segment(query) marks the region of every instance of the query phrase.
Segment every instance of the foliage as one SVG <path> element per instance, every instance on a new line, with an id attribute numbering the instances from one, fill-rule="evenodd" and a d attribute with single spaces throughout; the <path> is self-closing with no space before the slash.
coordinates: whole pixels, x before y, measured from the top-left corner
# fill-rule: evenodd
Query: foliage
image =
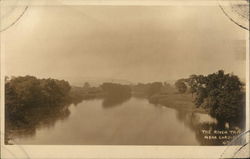
<path id="1" fill-rule="evenodd" d="M 38 79 L 33 76 L 23 76 L 21 77 L 14 77 L 5 81 L 5 111 L 6 119 L 12 122 L 35 123 L 34 118 L 27 117 L 33 114 L 32 111 L 37 110 L 35 111 L 43 110 L 44 112 L 53 111 L 55 107 L 61 106 L 65 102 L 70 99 L 68 97 L 71 88 L 68 82 L 62 80 L 50 79 L 52 78 L 46 79 Z"/>
<path id="2" fill-rule="evenodd" d="M 185 80 L 184 79 L 180 79 L 175 82 L 175 87 L 178 89 L 179 93 L 185 93 L 187 91 L 187 87 L 185 83 L 184 84 Z"/>
<path id="3" fill-rule="evenodd" d="M 148 94 L 149 97 L 158 93 L 160 93 L 163 86 L 164 85 L 160 82 L 152 82 L 154 83 L 150 83 L 149 87 Z"/>
<path id="4" fill-rule="evenodd" d="M 110 83 L 106 82 L 108 83 L 103 83 L 101 86 L 101 87 L 108 97 L 109 96 L 117 97 L 122 96 L 130 96 L 131 94 L 131 89 L 128 85 L 124 85 L 115 83 Z"/>
<path id="5" fill-rule="evenodd" d="M 138 83 L 137 85 L 133 85 L 132 88 L 133 92 L 136 93 L 141 93 L 145 95 L 146 97 L 150 97 L 154 95 L 159 94 L 163 92 L 165 89 L 165 91 L 170 88 L 170 85 L 165 82 L 163 86 L 162 82 L 153 82 L 151 83 L 142 84 L 144 83 Z"/>
<path id="6" fill-rule="evenodd" d="M 85 89 L 89 89 L 90 88 L 90 84 L 87 82 L 85 82 L 83 88 Z"/>
<path id="7" fill-rule="evenodd" d="M 192 91 L 192 93 L 196 93 L 195 103 L 197 107 L 202 106 L 209 109 L 211 116 L 215 117 L 218 119 L 228 121 L 232 119 L 238 119 L 244 115 L 245 100 L 245 94 L 243 90 L 242 92 L 243 87 L 243 83 L 239 79 L 238 77 L 232 74 L 225 74 L 223 70 L 219 70 L 218 72 L 210 74 L 206 76 L 200 75 L 193 75 L 187 80 L 190 87 Z"/>

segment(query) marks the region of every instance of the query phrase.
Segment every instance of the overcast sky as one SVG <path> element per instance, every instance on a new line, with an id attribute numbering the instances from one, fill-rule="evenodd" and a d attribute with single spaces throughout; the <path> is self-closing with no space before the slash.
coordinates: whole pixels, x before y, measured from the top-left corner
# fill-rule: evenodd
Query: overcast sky
<path id="1" fill-rule="evenodd" d="M 83 78 L 108 78 L 123 79 L 135 82 L 143 82 L 173 80 L 184 77 L 188 77 L 191 74 L 207 74 L 223 69 L 227 72 L 231 72 L 245 79 L 245 49 L 244 45 L 245 31 L 230 21 L 222 12 L 219 7 L 215 6 L 206 7 L 202 6 L 153 7 L 97 6 L 65 7 L 56 6 L 46 7 L 32 7 L 29 8 L 19 22 L 4 33 L 5 39 L 6 75 L 34 75 L 38 77 L 48 77 L 70 79 L 76 80 Z"/>

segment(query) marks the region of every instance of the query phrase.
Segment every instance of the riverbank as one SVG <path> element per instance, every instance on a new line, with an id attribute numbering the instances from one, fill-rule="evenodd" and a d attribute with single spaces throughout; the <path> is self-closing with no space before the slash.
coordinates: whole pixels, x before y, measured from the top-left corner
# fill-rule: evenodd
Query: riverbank
<path id="1" fill-rule="evenodd" d="M 154 95 L 149 98 L 149 101 L 150 103 L 162 105 L 167 107 L 190 112 L 208 113 L 208 111 L 202 108 L 196 108 L 196 107 L 193 102 L 194 99 L 191 94 L 187 94 L 173 93 L 168 93 L 166 94 L 160 94 Z"/>

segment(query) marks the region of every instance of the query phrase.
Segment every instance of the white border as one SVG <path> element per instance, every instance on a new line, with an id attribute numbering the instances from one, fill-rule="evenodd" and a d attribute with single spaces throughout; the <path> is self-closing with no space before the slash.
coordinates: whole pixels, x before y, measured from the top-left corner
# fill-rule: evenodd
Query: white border
<path id="1" fill-rule="evenodd" d="M 2 132 L 1 134 L 1 146 L 2 146 L 9 151 L 13 152 L 17 156 L 21 156 L 25 157 L 26 154 L 28 154 L 28 158 L 42 159 L 49 158 L 220 158 L 227 146 L 118 146 L 93 146 L 63 145 L 45 145 L 41 146 L 21 145 L 19 147 L 11 145 L 4 145 L 4 137 Z M 71 1 L 67 0 L 56 1 L 40 0 L 41 1 L 36 0 L 32 1 L 32 5 L 151 5 L 166 5 L 199 6 L 204 5 L 208 6 L 212 5 L 213 6 L 218 4 L 216 0 L 199 0 L 193 1 L 185 0 L 158 0 L 154 1 L 150 0 L 138 0 L 134 1 L 128 0 L 99 1 L 74 0 Z M 4 65 L 5 67 L 4 42 L 4 38 L 1 34 L 1 53 L 0 51 L 1 59 L 1 130 L 4 130 L 4 79 L 5 72 Z M 249 33 L 250 32 L 246 31 L 246 51 L 246 115 L 248 118 L 246 120 L 246 130 L 249 130 L 249 88 Z M 22 3 L 23 5 L 30 4 L 30 0 L 23 0 Z M 7 154 L 1 153 L 2 158 Z M 240 147 L 238 146 L 231 146 L 237 149 Z M 12 0 L 8 1 L 9 5 L 11 5 Z"/>

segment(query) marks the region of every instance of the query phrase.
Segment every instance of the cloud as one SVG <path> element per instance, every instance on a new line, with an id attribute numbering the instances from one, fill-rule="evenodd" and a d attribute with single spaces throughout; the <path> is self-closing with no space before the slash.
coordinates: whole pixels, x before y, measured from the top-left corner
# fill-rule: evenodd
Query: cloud
<path id="1" fill-rule="evenodd" d="M 240 29 L 229 21 L 221 12 L 219 8 L 215 6 L 199 6 L 175 7 L 171 6 L 165 7 L 142 7 L 130 6 L 126 7 L 108 6 L 57 7 L 30 7 L 29 12 L 20 23 L 10 30 L 5 33 L 6 41 L 6 68 L 7 74 L 20 75 L 28 74 L 43 77 L 51 76 L 57 78 L 63 78 L 71 76 L 113 78 L 124 79 L 134 81 L 152 81 L 159 80 L 176 79 L 187 76 L 194 73 L 205 74 L 217 71 L 219 69 L 224 69 L 229 72 L 233 72 L 244 78 L 245 60 L 237 60 L 237 50 L 244 50 L 244 45 L 238 44 L 232 48 L 235 40 L 244 40 L 245 36 L 245 32 Z"/>

